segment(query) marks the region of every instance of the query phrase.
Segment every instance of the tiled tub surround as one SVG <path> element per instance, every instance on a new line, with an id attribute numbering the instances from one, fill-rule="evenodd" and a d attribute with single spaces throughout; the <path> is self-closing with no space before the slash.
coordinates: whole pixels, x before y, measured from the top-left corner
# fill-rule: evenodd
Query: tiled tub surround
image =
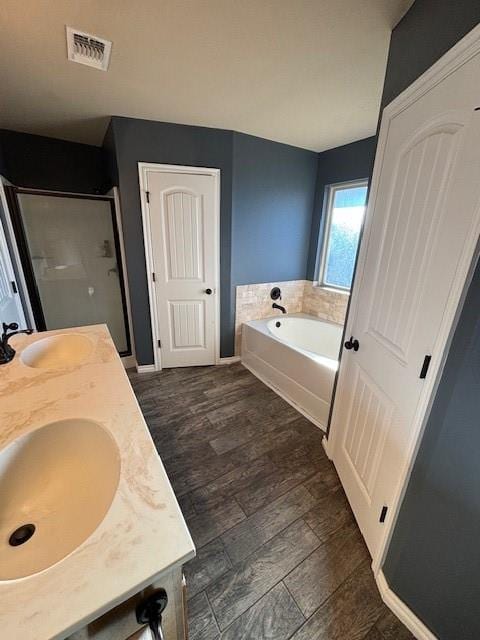
<path id="1" fill-rule="evenodd" d="M 348 293 L 318 286 L 314 282 L 305 280 L 295 280 L 293 281 L 275 282 L 237 286 L 236 291 L 235 349 L 235 354 L 240 356 L 241 346 L 241 336 L 243 323 L 253 320 L 261 319 L 280 314 L 280 311 L 272 309 L 272 301 L 270 297 L 270 291 L 275 286 L 281 287 L 282 295 L 282 300 L 277 302 L 286 308 L 289 313 L 305 313 L 332 322 L 343 324 L 349 297 Z"/>
<path id="2" fill-rule="evenodd" d="M 183 637 L 183 620 L 181 596 L 181 565 L 194 556 L 194 546 L 162 463 L 155 448 L 115 347 L 105 325 L 15 336 L 11 341 L 18 354 L 11 363 L 1 366 L 0 379 L 0 450 L 17 438 L 49 423 L 61 420 L 80 418 L 94 421 L 106 430 L 117 444 L 120 458 L 120 471 L 118 487 L 108 512 L 93 533 L 66 557 L 44 570 L 21 579 L 0 581 L 0 621 L 2 638 L 37 640 L 60 640 L 74 633 L 75 639 L 102 640 L 106 638 L 125 638 L 138 628 L 132 610 L 111 635 L 102 623 L 94 630 L 89 623 L 150 585 L 164 585 L 169 595 L 169 606 L 164 619 L 167 639 Z M 79 366 L 60 369 L 31 368 L 22 363 L 22 351 L 29 345 L 48 336 L 73 333 L 87 336 L 93 345 L 91 353 Z M 33 505 L 23 517 L 44 517 L 36 507 L 35 496 L 54 481 L 47 476 L 56 471 L 47 467 L 38 487 L 31 487 Z M 22 547 L 15 547 L 14 552 L 21 553 Z M 3 534 L 0 544 L 7 544 Z M 37 544 L 34 537 L 27 544 Z"/>
<path id="3" fill-rule="evenodd" d="M 277 303 L 286 307 L 289 313 L 297 313 L 302 311 L 303 300 L 305 284 L 305 280 L 296 280 L 292 281 L 275 282 L 256 284 L 242 285 L 236 287 L 235 344 L 235 354 L 240 356 L 242 324 L 248 321 L 265 318 L 282 312 L 272 309 L 273 300 L 270 297 L 270 292 L 272 288 L 276 286 L 280 288 L 282 292 L 282 299 L 277 301 Z"/>
<path id="4" fill-rule="evenodd" d="M 302 312 L 325 320 L 344 325 L 346 313 L 350 293 L 319 286 L 310 281 L 305 281 L 305 285 L 302 302 Z"/>

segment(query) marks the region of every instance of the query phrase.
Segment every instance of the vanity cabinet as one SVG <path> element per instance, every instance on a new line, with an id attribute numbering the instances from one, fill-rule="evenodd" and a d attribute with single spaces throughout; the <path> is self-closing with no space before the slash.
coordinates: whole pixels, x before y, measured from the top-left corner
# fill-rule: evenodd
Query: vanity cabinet
<path id="1" fill-rule="evenodd" d="M 111 337 L 105 324 L 29 335 L 15 335 L 12 343 L 17 353 L 0 377 L 0 424 L 9 426 L 0 430 L 0 452 L 7 461 L 11 447 L 15 447 L 17 463 L 3 466 L 8 481 L 1 486 L 14 497 L 22 491 L 23 501 L 10 500 L 19 509 L 0 513 L 4 540 L 22 524 L 33 523 L 33 531 L 25 546 L 3 544 L 1 563 L 4 573 L 0 583 L 0 626 L 2 638 L 37 640 L 126 640 L 139 631 L 135 613 L 136 604 L 151 590 L 162 587 L 168 594 L 168 603 L 163 615 L 163 632 L 166 640 L 186 640 L 182 566 L 195 556 L 195 547 L 172 488 Z M 37 476 L 56 479 L 38 490 Z M 32 473 L 32 482 L 27 481 L 25 469 Z"/>
<path id="2" fill-rule="evenodd" d="M 181 567 L 174 567 L 150 586 L 140 593 L 133 596 L 72 635 L 68 636 L 67 640 L 145 640 L 151 637 L 136 623 L 135 608 L 139 601 L 150 592 L 161 587 L 168 593 L 168 604 L 162 616 L 162 629 L 165 640 L 187 640 L 188 636 L 187 628 L 184 580 Z"/>

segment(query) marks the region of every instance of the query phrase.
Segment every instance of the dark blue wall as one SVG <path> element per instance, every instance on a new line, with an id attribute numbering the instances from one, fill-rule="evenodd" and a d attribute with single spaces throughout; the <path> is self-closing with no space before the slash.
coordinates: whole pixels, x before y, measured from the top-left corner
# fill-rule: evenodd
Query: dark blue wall
<path id="1" fill-rule="evenodd" d="M 104 192 L 114 184 L 120 187 L 126 256 L 138 364 L 150 364 L 153 359 L 138 176 L 138 161 L 219 168 L 221 172 L 221 356 L 234 355 L 235 286 L 241 284 L 306 278 L 310 244 L 316 248 L 318 237 L 318 215 L 314 220 L 312 241 L 312 211 L 314 207 L 319 154 L 302 149 L 231 131 L 118 117 L 113 117 L 107 130 L 102 148 L 3 130 L 0 134 L 0 149 L 4 156 L 2 166 L 5 176 L 16 185 L 37 188 L 91 193 Z M 331 182 L 364 177 L 365 155 L 370 146 L 366 140 L 321 155 L 319 178 Z M 320 190 L 323 197 L 323 181 Z M 333 165 L 329 171 L 330 158 Z"/>
<path id="2" fill-rule="evenodd" d="M 232 285 L 288 280 L 305 279 L 311 228 L 317 166 L 317 153 L 239 133 L 233 133 L 233 188 L 232 201 L 233 205 L 232 244 Z"/>
<path id="3" fill-rule="evenodd" d="M 440 640 L 472 640 L 480 638 L 480 618 L 478 614 L 478 603 L 480 599 L 480 554 L 478 542 L 480 538 L 480 485 L 479 462 L 480 440 L 480 267 L 477 267 L 455 333 L 453 341 L 401 508 L 384 568 L 388 583 L 394 591 L 434 632 Z M 383 103 L 387 103 L 480 21 L 480 5 L 477 1 L 418 0 L 393 32 L 388 62 Z"/>
<path id="4" fill-rule="evenodd" d="M 234 355 L 235 285 L 313 277 L 311 263 L 316 254 L 324 189 L 326 184 L 367 177 L 374 152 L 372 141 L 368 139 L 320 154 L 248 135 L 224 130 L 118 117 L 113 117 L 107 130 L 102 148 L 33 135 L 1 130 L 0 137 L 4 175 L 15 185 L 36 188 L 91 193 L 105 192 L 113 183 L 120 187 L 127 266 L 138 364 L 151 364 L 153 359 L 138 176 L 138 161 L 219 168 L 221 172 L 221 275 L 221 356 Z"/>
<path id="5" fill-rule="evenodd" d="M 480 21 L 480 3 L 476 0 L 461 0 L 452 2 L 452 0 L 415 0 L 414 4 L 392 32 L 383 92 L 382 105 L 386 105 L 425 71 Z"/>
<path id="6" fill-rule="evenodd" d="M 461 315 L 401 509 L 384 568 L 384 572 L 391 587 L 427 625 L 440 640 L 478 640 L 480 633 L 479 603 L 480 599 L 480 475 L 479 470 L 480 428 L 480 267 L 478 265 Z"/>
<path id="7" fill-rule="evenodd" d="M 106 131 L 103 142 L 103 150 L 105 166 L 105 170 L 109 181 L 112 185 L 118 186 L 119 180 L 117 158 L 113 126 L 113 121 L 111 120 Z"/>
<path id="8" fill-rule="evenodd" d="M 153 360 L 138 178 L 138 161 L 220 168 L 221 172 L 221 275 L 221 356 L 233 356 L 234 344 L 235 285 L 273 280 L 304 278 L 311 225 L 317 158 L 315 153 L 231 131 L 114 117 L 107 133 L 104 145 L 112 181 L 117 175 L 121 194 L 123 223 L 137 358 L 139 364 L 150 364 Z"/>
<path id="9" fill-rule="evenodd" d="M 319 243 L 318 239 L 320 234 L 325 192 L 327 186 L 331 184 L 367 178 L 371 176 L 375 154 L 376 138 L 372 137 L 323 152 L 318 155 L 318 171 L 317 175 L 315 199 L 310 237 L 307 268 L 307 279 L 314 280 L 316 276 Z"/>
<path id="10" fill-rule="evenodd" d="M 221 354 L 225 356 L 233 354 L 233 332 L 223 330 L 232 323 L 232 306 L 230 276 L 232 181 L 232 132 L 223 130 L 119 117 L 113 117 L 106 139 L 106 149 L 110 171 L 117 171 L 122 208 L 122 220 L 125 239 L 125 247 L 137 360 L 139 364 L 151 364 L 153 359 L 148 292 L 146 276 L 138 170 L 138 162 L 148 162 L 219 168 L 221 172 L 220 236 L 221 292 Z M 116 162 L 111 156 L 113 152 L 116 156 Z"/>
<path id="11" fill-rule="evenodd" d="M 5 176 L 6 176 L 6 165 L 3 150 L 1 143 L 1 129 L 0 131 L 0 175 Z"/>
<path id="12" fill-rule="evenodd" d="M 0 129 L 0 143 L 3 159 L 2 174 L 17 186 L 59 191 L 68 191 L 82 193 L 104 193 L 109 187 L 102 148 L 98 147 L 40 136 Z"/>

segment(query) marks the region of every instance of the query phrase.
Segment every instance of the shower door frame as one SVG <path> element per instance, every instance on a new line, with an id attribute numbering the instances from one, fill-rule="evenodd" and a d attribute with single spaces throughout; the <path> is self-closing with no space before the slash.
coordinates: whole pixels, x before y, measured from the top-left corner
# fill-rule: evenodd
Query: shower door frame
<path id="1" fill-rule="evenodd" d="M 130 332 L 128 306 L 127 301 L 123 267 L 123 258 L 116 212 L 114 196 L 90 194 L 83 194 L 18 187 L 13 186 L 4 186 L 11 220 L 23 272 L 27 289 L 26 293 L 29 299 L 36 329 L 40 332 L 47 331 L 44 313 L 37 284 L 22 217 L 18 195 L 23 194 L 110 202 L 110 207 L 113 235 L 116 254 L 124 325 L 127 349 L 118 353 L 121 358 L 132 356 L 132 348 Z"/>

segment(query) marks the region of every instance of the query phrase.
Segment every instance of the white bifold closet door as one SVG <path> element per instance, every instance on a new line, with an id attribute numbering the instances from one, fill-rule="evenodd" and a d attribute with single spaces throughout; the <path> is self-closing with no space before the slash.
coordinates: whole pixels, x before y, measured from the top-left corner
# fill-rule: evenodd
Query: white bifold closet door
<path id="1" fill-rule="evenodd" d="M 478 237 L 480 197 L 480 111 L 474 109 L 480 106 L 480 56 L 476 55 L 392 117 L 384 119 L 380 146 L 377 155 L 372 192 L 347 332 L 359 341 L 359 350 L 344 350 L 329 439 L 329 449 L 365 540 L 373 557 L 377 556 L 385 529 L 382 520 L 393 517 L 388 510 L 404 476 L 414 439 L 426 409 L 422 395 L 428 379 L 419 377 L 427 355 L 432 357 L 431 370 L 435 369 L 442 357 L 448 334 Z"/>

